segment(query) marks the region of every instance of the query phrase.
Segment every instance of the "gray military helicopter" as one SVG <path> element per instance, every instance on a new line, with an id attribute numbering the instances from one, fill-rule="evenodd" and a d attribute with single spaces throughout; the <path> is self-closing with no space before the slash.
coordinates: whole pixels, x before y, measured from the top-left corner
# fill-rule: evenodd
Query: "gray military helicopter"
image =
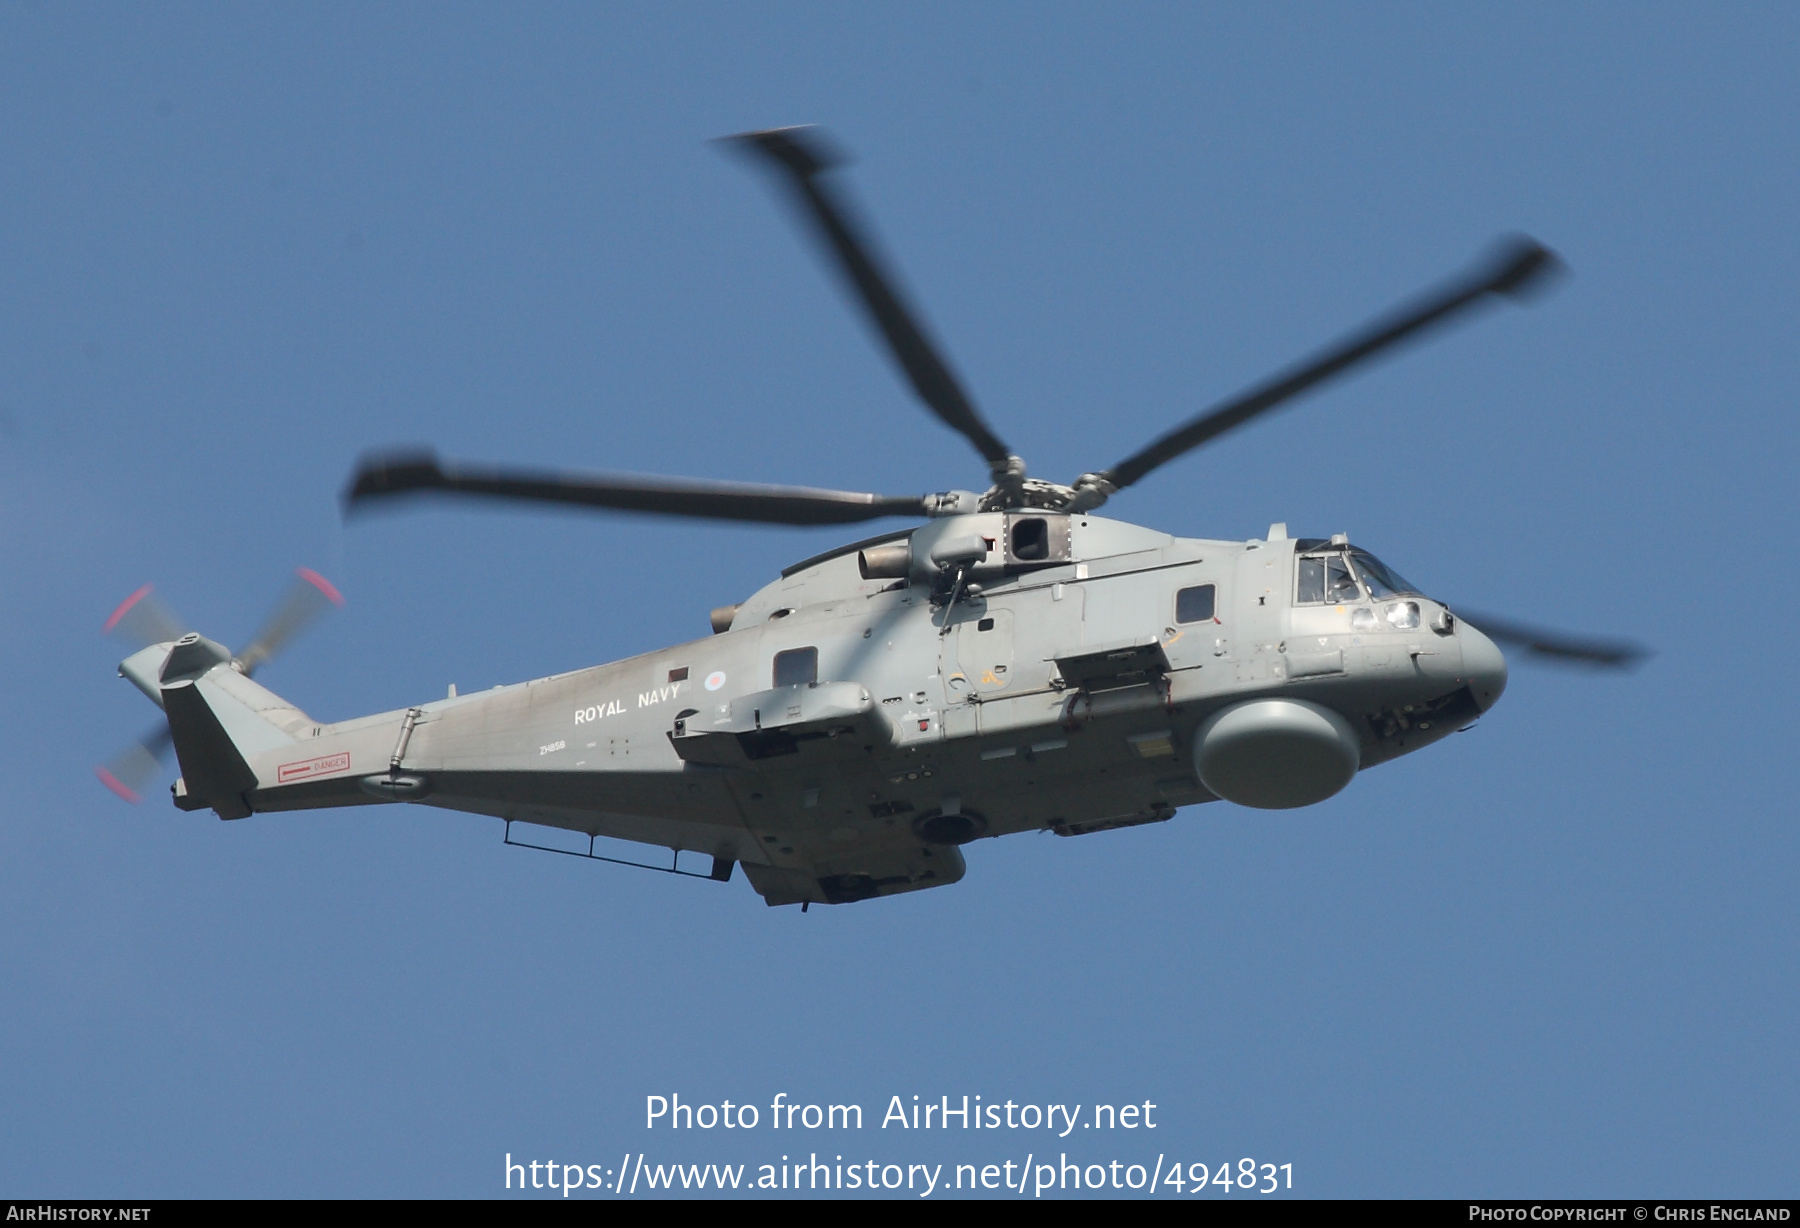
<path id="1" fill-rule="evenodd" d="M 1578 640 L 1484 617 L 1480 629 L 1345 537 L 1295 538 L 1279 523 L 1251 542 L 1181 538 L 1096 514 L 1107 501 L 1163 465 L 1370 359 L 1496 301 L 1525 296 L 1558 267 L 1551 252 L 1525 237 L 1505 240 L 1480 264 L 1301 363 L 1199 415 L 1113 467 L 1060 484 L 1036 478 L 984 420 L 906 302 L 829 173 L 840 161 L 812 128 L 747 133 L 726 141 L 778 171 L 925 407 L 972 443 L 989 467 L 989 488 L 900 497 L 793 487 L 501 470 L 413 453 L 366 457 L 345 494 L 347 510 L 432 493 L 771 524 L 824 525 L 903 517 L 923 521 L 803 559 L 743 602 L 711 611 L 713 636 L 614 663 L 335 723 L 320 723 L 250 679 L 255 651 L 239 656 L 195 633 L 152 637 L 119 670 L 163 708 L 182 775 L 172 788 L 176 807 L 237 819 L 260 813 L 404 801 L 487 815 L 522 823 L 587 835 L 589 857 L 602 836 L 673 850 L 666 871 L 728 881 L 737 863 L 769 905 L 852 902 L 958 882 L 966 872 L 961 847 L 980 838 L 1044 829 L 1069 838 L 1171 819 L 1179 807 L 1219 800 L 1270 810 L 1314 805 L 1341 791 L 1358 772 L 1426 747 L 1470 725 L 1499 699 L 1508 677 L 1498 640 L 1539 656 L 1602 667 L 1630 666 L 1643 655 L 1633 644 Z M 682 852 L 713 858 L 709 871 L 681 870 Z"/>

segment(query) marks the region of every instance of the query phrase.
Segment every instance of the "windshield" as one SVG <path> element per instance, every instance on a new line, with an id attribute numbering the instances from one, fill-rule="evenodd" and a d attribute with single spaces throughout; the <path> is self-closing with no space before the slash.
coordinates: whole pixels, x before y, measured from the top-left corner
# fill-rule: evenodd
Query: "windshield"
<path id="1" fill-rule="evenodd" d="M 1295 604 L 1343 604 L 1362 600 L 1365 586 L 1369 599 L 1378 600 L 1401 596 L 1421 594 L 1421 590 L 1367 551 L 1353 547 L 1342 547 L 1311 554 L 1302 551 L 1297 563 Z M 1327 544 L 1322 541 L 1307 540 L 1298 543 L 1301 547 L 1314 549 Z"/>
<path id="2" fill-rule="evenodd" d="M 1351 553 L 1357 569 L 1374 599 L 1404 595 L 1421 594 L 1421 590 L 1388 567 L 1373 555 L 1362 549 L 1352 548 Z"/>

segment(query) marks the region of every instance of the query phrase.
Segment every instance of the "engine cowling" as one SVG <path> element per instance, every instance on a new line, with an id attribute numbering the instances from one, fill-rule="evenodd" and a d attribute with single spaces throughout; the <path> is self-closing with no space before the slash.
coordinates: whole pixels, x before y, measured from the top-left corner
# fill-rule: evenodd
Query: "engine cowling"
<path id="1" fill-rule="evenodd" d="M 1193 754 L 1196 773 L 1209 790 L 1224 800 L 1259 809 L 1289 809 L 1314 804 L 1334 795 L 1347 785 L 1360 768 L 1360 740 L 1350 723 L 1339 713 L 1315 703 L 1290 698 L 1266 698 L 1237 703 L 1211 715 L 1195 734 Z"/>

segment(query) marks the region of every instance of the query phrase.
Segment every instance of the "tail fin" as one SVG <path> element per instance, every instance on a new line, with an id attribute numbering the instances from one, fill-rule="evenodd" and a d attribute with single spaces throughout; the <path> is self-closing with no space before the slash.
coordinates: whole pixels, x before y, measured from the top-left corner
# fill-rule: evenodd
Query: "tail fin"
<path id="1" fill-rule="evenodd" d="M 266 752 L 295 745 L 301 731 L 313 728 L 310 717 L 242 673 L 226 648 L 192 632 L 167 645 L 155 645 L 127 659 L 120 671 L 163 706 L 182 775 L 175 788 L 175 805 L 184 810 L 212 809 L 225 819 L 245 818 L 253 811 L 248 796 L 258 788 L 258 774 L 249 764 Z"/>

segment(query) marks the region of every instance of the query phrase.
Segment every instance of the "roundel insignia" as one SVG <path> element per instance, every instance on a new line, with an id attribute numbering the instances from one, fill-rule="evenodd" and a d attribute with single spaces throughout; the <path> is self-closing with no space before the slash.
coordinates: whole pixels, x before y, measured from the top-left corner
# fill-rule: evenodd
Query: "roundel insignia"
<path id="1" fill-rule="evenodd" d="M 719 689 L 726 683 L 727 675 L 722 671 L 715 671 L 706 677 L 704 684 L 706 690 L 715 691 Z"/>

